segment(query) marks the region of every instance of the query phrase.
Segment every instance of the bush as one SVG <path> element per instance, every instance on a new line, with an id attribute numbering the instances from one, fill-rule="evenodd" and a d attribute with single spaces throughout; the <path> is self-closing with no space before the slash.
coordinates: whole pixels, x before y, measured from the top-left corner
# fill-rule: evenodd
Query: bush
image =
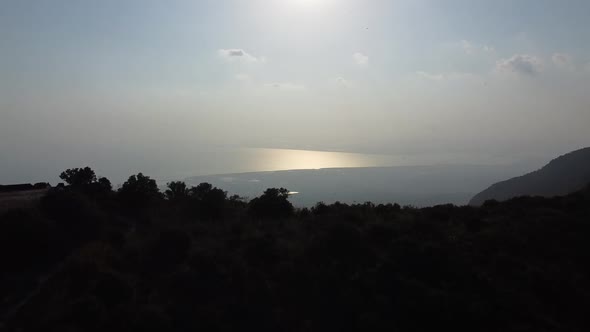
<path id="1" fill-rule="evenodd" d="M 252 216 L 263 218 L 285 218 L 293 215 L 294 211 L 294 207 L 289 201 L 289 191 L 284 188 L 276 189 L 278 188 L 269 188 L 261 196 L 252 200 L 249 205 L 249 211 Z"/>
<path id="2" fill-rule="evenodd" d="M 174 181 L 167 184 L 168 189 L 165 191 L 165 195 L 168 200 L 174 202 L 181 202 L 187 199 L 189 195 L 189 191 L 185 183 L 180 181 Z"/>
<path id="3" fill-rule="evenodd" d="M 0 261 L 2 261 L 3 269 L 9 270 L 29 268 L 43 264 L 52 248 L 52 230 L 50 224 L 44 219 L 28 210 L 14 210 L 6 213 L 0 217 Z"/>
<path id="4" fill-rule="evenodd" d="M 198 217 L 209 218 L 218 218 L 224 215 L 225 209 L 227 205 L 227 192 L 215 187 L 208 183 L 202 183 L 195 187 L 191 188 L 189 192 L 190 198 L 190 202 L 192 210 L 195 211 Z"/>
<path id="5" fill-rule="evenodd" d="M 128 180 L 121 187 L 118 192 L 123 204 L 127 207 L 134 208 L 146 207 L 151 203 L 160 199 L 163 197 L 159 190 L 156 181 L 147 176 L 145 176 L 141 173 L 130 176 Z"/>

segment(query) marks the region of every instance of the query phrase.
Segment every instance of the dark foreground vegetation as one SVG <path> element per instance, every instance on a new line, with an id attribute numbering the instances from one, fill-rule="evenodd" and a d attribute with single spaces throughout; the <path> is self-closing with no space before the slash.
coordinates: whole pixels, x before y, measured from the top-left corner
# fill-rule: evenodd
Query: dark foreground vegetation
<path id="1" fill-rule="evenodd" d="M 154 180 L 141 174 L 133 176 L 116 192 L 106 178 L 99 178 L 89 169 L 74 169 L 61 174 L 68 186 L 50 190 L 35 207 L 4 212 L 0 217 L 0 258 L 2 263 L 0 279 L 0 329 L 8 331 L 448 331 L 589 331 L 590 323 L 590 188 L 564 197 L 550 198 L 523 197 L 500 203 L 491 201 L 478 208 L 447 205 L 419 209 L 391 204 L 317 204 L 313 209 L 293 209 L 286 189 L 269 189 L 263 195 L 248 202 L 205 183 L 191 189 L 181 182 L 170 183 L 166 192 L 161 194 Z"/>

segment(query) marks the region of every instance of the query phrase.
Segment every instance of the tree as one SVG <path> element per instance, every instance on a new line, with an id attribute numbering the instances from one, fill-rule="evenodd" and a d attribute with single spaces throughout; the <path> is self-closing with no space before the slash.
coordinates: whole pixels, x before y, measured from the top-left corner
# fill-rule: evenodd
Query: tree
<path id="1" fill-rule="evenodd" d="M 289 201 L 289 190 L 282 188 L 269 188 L 259 197 L 252 200 L 249 205 L 249 211 L 253 216 L 269 218 L 283 218 L 291 216 L 294 211 L 294 207 Z"/>
<path id="2" fill-rule="evenodd" d="M 182 201 L 189 197 L 189 191 L 185 183 L 180 181 L 174 181 L 167 184 L 168 189 L 165 191 L 165 195 L 168 200 L 173 201 Z"/>
<path id="3" fill-rule="evenodd" d="M 193 198 L 199 200 L 203 200 L 213 189 L 212 185 L 208 183 L 201 183 L 196 187 L 192 187 L 189 192 L 192 199 Z"/>
<path id="4" fill-rule="evenodd" d="M 100 191 L 108 191 L 108 192 L 112 191 L 112 186 L 111 181 L 104 177 L 102 177 L 98 179 L 97 183 L 97 187 L 98 187 Z"/>
<path id="5" fill-rule="evenodd" d="M 215 187 L 208 183 L 201 183 L 196 187 L 192 187 L 189 191 L 190 198 L 192 202 L 191 204 L 194 206 L 200 216 L 209 217 L 218 217 L 222 215 L 226 206 L 227 192 Z"/>
<path id="6" fill-rule="evenodd" d="M 89 185 L 97 181 L 96 173 L 89 167 L 79 168 L 68 169 L 60 174 L 60 178 L 66 182 L 69 185 L 73 187 L 81 187 Z"/>
<path id="7" fill-rule="evenodd" d="M 95 172 L 89 166 L 84 168 L 78 168 L 68 169 L 60 174 L 60 178 L 66 182 L 72 190 L 84 194 L 89 197 L 98 198 L 103 198 L 112 192 L 112 186 L 110 181 L 104 177 L 97 178 Z"/>
<path id="8" fill-rule="evenodd" d="M 135 208 L 147 205 L 149 203 L 162 198 L 162 196 L 157 185 L 156 181 L 148 176 L 143 175 L 141 172 L 136 175 L 132 175 L 121 187 L 118 192 L 122 200 L 130 206 Z"/>

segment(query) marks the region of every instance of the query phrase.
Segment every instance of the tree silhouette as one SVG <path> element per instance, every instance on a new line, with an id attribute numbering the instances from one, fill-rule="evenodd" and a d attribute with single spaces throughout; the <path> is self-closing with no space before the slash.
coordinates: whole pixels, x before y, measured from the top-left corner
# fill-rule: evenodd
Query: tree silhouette
<path id="1" fill-rule="evenodd" d="M 103 177 L 98 178 L 93 170 L 89 166 L 84 168 L 78 168 L 68 169 L 60 174 L 60 178 L 66 182 L 73 190 L 94 198 L 104 197 L 112 191 L 112 184 L 107 178 Z"/>
<path id="2" fill-rule="evenodd" d="M 167 184 L 168 189 L 165 191 L 165 195 L 168 200 L 173 201 L 182 201 L 189 197 L 189 191 L 185 183 L 180 181 L 174 181 Z"/>
<path id="3" fill-rule="evenodd" d="M 112 191 L 112 186 L 111 181 L 104 177 L 102 177 L 98 179 L 97 183 L 97 187 L 102 191 Z"/>
<path id="4" fill-rule="evenodd" d="M 118 191 L 119 194 L 123 201 L 131 207 L 137 208 L 138 207 L 144 206 L 155 200 L 161 199 L 162 195 L 159 190 L 156 181 L 148 176 L 143 175 L 141 172 L 136 175 L 131 175 Z"/>
<path id="5" fill-rule="evenodd" d="M 294 207 L 289 201 L 289 190 L 282 188 L 269 188 L 259 197 L 252 200 L 249 205 L 249 210 L 252 215 L 257 217 L 280 218 L 291 216 L 294 211 Z"/>
<path id="6" fill-rule="evenodd" d="M 201 183 L 196 187 L 192 187 L 189 191 L 190 198 L 194 207 L 200 216 L 209 217 L 217 217 L 223 214 L 227 197 L 227 193 L 221 189 L 214 187 L 208 183 Z"/>
<path id="7" fill-rule="evenodd" d="M 60 178 L 66 182 L 69 185 L 73 187 L 82 187 L 88 185 L 97 181 L 96 173 L 89 167 L 79 168 L 68 169 L 60 174 Z"/>
<path id="8" fill-rule="evenodd" d="M 205 196 L 213 190 L 213 186 L 211 184 L 207 183 L 201 183 L 196 187 L 192 187 L 190 190 L 190 196 L 198 200 L 202 200 Z"/>

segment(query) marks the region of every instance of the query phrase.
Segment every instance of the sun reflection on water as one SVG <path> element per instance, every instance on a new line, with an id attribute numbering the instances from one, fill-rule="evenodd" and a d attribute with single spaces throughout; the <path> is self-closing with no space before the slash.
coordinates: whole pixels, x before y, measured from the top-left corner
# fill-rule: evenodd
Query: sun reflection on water
<path id="1" fill-rule="evenodd" d="M 262 170 L 287 170 L 310 169 L 334 168 L 345 167 L 360 167 L 383 166 L 388 165 L 389 163 L 374 156 L 350 153 L 297 150 L 273 149 L 253 149 L 257 157 L 255 160 L 256 165 L 255 168 Z"/>

